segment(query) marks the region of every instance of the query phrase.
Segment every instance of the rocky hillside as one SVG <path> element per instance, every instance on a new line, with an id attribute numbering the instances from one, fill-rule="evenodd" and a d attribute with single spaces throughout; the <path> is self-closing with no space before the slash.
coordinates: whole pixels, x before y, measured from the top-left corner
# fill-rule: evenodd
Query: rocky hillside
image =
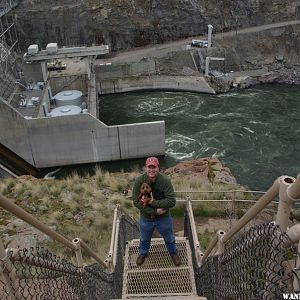
<path id="1" fill-rule="evenodd" d="M 26 48 L 29 44 L 36 43 L 43 47 L 50 42 L 57 42 L 61 45 L 71 46 L 76 45 L 108 44 L 115 50 L 163 42 L 205 33 L 208 24 L 212 24 L 217 32 L 221 31 L 287 20 L 297 19 L 300 15 L 300 2 L 296 0 L 215 0 L 208 1 L 192 0 L 167 0 L 163 1 L 151 0 L 105 0 L 101 1 L 91 0 L 57 0 L 53 1 L 39 0 L 23 0 L 16 10 L 17 25 L 20 38 L 21 47 Z"/>

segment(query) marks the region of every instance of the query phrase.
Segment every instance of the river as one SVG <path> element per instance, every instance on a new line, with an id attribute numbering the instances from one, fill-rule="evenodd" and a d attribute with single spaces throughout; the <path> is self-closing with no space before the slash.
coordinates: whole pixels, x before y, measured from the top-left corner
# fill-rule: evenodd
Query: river
<path id="1" fill-rule="evenodd" d="M 178 162 L 184 160 L 210 156 L 219 158 L 225 166 L 229 167 L 239 183 L 253 189 L 266 190 L 278 176 L 285 175 L 296 176 L 300 170 L 300 87 L 283 85 L 263 85 L 244 90 L 232 91 L 226 94 L 210 95 L 185 92 L 144 92 L 105 96 L 100 101 L 100 120 L 109 125 L 165 120 L 166 126 L 166 156 L 162 161 L 162 168 L 173 166 Z M 118 162 L 111 164 L 104 164 L 107 168 L 116 169 L 126 169 L 135 165 L 142 166 L 142 160 Z"/>

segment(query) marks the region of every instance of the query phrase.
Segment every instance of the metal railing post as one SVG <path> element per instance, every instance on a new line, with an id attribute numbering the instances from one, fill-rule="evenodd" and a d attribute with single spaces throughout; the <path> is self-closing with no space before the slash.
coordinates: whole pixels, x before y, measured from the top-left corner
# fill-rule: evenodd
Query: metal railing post
<path id="1" fill-rule="evenodd" d="M 72 242 L 76 248 L 75 251 L 76 258 L 77 262 L 77 266 L 80 267 L 84 266 L 83 265 L 83 260 L 82 256 L 80 240 L 79 238 L 76 238 L 72 240 Z"/>
<path id="2" fill-rule="evenodd" d="M 280 185 L 279 196 L 279 203 L 276 218 L 276 224 L 278 224 L 283 232 L 287 230 L 290 213 L 294 202 L 292 198 L 289 197 L 287 192 L 288 188 L 291 184 L 295 183 L 296 179 L 292 177 L 284 176 L 283 176 L 279 178 Z"/>
<path id="3" fill-rule="evenodd" d="M 1 238 L 0 240 L 0 263 L 1 271 L 0 275 L 2 280 L 5 285 L 5 288 L 10 298 L 14 300 L 14 299 L 18 300 L 21 299 L 21 296 L 18 289 L 18 280 L 15 269 L 12 263 L 8 257 L 7 252 L 4 247 L 2 240 Z"/>
<path id="4" fill-rule="evenodd" d="M 108 257 L 105 261 L 106 266 L 107 264 L 107 269 L 109 273 L 112 273 L 114 271 L 114 267 L 112 261 L 112 259 Z"/>
<path id="5" fill-rule="evenodd" d="M 216 255 L 220 255 L 224 253 L 224 245 L 223 240 L 222 240 L 225 234 L 225 231 L 221 230 L 218 230 L 217 235 L 218 242 L 217 243 L 217 248 Z"/>

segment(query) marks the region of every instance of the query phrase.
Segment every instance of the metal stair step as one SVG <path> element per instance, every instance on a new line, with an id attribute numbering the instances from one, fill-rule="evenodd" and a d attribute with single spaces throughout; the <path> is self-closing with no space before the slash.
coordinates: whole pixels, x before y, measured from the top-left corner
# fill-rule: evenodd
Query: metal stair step
<path id="1" fill-rule="evenodd" d="M 174 296 L 168 297 L 168 296 L 166 297 L 155 297 L 155 300 L 207 300 L 207 298 L 206 297 L 198 296 Z M 138 300 L 153 300 L 153 297 L 146 297 L 138 298 L 136 297 L 133 299 Z M 111 299 L 114 300 L 122 300 L 120 299 Z"/>
<path id="2" fill-rule="evenodd" d="M 136 266 L 136 259 L 139 253 L 139 240 L 133 240 L 128 243 L 125 251 L 124 272 L 122 299 L 135 298 L 145 298 L 162 296 L 165 300 L 167 296 L 196 296 L 196 291 L 191 254 L 188 242 L 186 238 L 176 238 L 176 242 L 178 250 L 178 254 L 182 261 L 182 265 L 178 267 L 174 266 L 171 258 L 167 250 L 163 239 L 160 238 L 156 239 L 152 239 L 149 255 L 142 266 Z"/>

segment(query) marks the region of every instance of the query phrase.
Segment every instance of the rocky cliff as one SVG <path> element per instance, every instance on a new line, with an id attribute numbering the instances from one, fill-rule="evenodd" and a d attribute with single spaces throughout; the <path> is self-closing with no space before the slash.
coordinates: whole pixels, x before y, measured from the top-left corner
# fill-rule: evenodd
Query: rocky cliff
<path id="1" fill-rule="evenodd" d="M 49 1 L 45 0 L 22 0 L 16 11 L 17 27 L 20 37 L 21 48 L 26 48 L 29 44 L 36 43 L 43 47 L 49 42 L 57 42 L 61 45 L 71 46 L 76 45 L 108 44 L 115 50 L 179 39 L 184 37 L 202 34 L 206 32 L 207 24 L 212 23 L 216 31 L 221 31 L 287 20 L 300 18 L 300 0 L 213 0 L 209 1 L 191 0 L 167 0 L 163 1 L 151 0 L 64 0 Z"/>

